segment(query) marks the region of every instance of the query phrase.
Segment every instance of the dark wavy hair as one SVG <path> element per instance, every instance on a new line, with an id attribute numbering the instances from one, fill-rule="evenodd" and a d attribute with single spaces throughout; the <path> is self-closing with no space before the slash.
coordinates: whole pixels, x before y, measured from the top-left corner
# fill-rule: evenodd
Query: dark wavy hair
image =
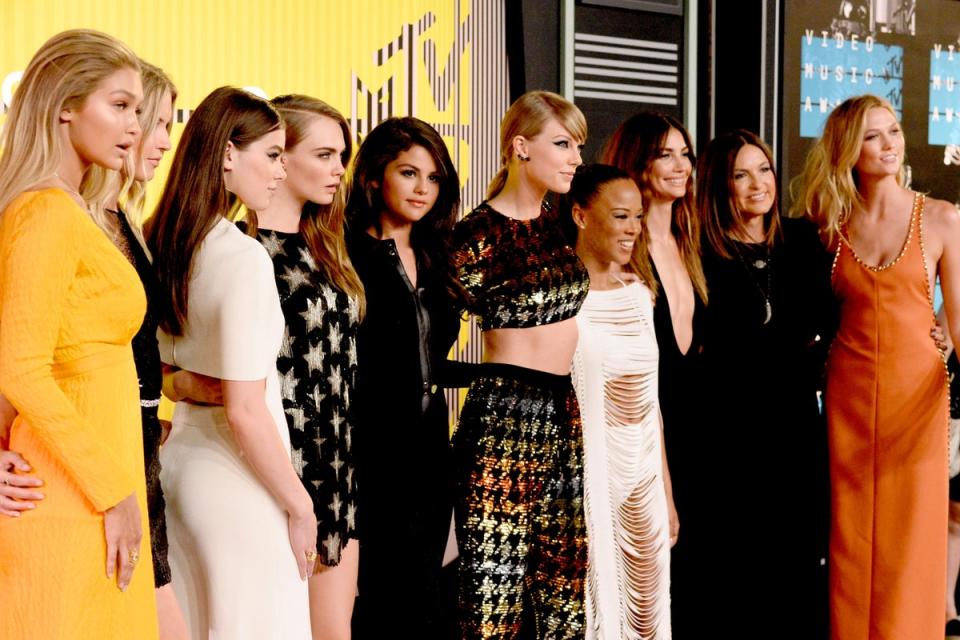
<path id="1" fill-rule="evenodd" d="M 241 150 L 265 135 L 284 126 L 281 117 L 268 102 L 246 91 L 232 87 L 219 87 L 206 97 L 189 118 L 176 151 L 167 181 L 154 213 L 145 226 L 145 240 L 155 260 L 154 265 L 159 283 L 158 287 L 160 326 L 173 336 L 181 335 L 187 315 L 188 288 L 195 256 L 203 240 L 222 217 L 228 217 L 240 205 L 235 195 L 227 191 L 224 180 L 223 160 L 228 141 Z"/>
<path id="2" fill-rule="evenodd" d="M 704 230 L 704 239 L 715 254 L 728 259 L 733 257 L 733 242 L 744 235 L 744 220 L 735 203 L 733 183 L 736 158 L 742 148 L 751 145 L 761 149 L 773 172 L 774 183 L 778 179 L 770 148 L 755 134 L 742 128 L 718 136 L 707 145 L 701 156 L 698 166 L 699 183 L 696 201 L 698 211 Z M 779 193 L 774 196 L 772 207 L 765 220 L 765 243 L 772 248 L 780 233 L 779 210 Z"/>
<path id="3" fill-rule="evenodd" d="M 347 222 L 351 233 L 363 233 L 370 227 L 380 230 L 380 217 L 385 207 L 381 191 L 386 166 L 403 152 L 415 146 L 423 147 L 434 160 L 440 177 L 438 198 L 431 210 L 411 228 L 411 245 L 424 267 L 436 271 L 452 299 L 463 304 L 467 298 L 453 266 L 450 237 L 453 226 L 457 220 L 460 203 L 460 187 L 457 173 L 445 144 L 435 129 L 420 119 L 410 116 L 399 118 L 393 117 L 382 122 L 367 135 L 357 152 L 352 171 L 352 182 L 347 207 Z"/>
<path id="4" fill-rule="evenodd" d="M 608 184 L 621 180 L 633 180 L 626 171 L 610 165 L 595 163 L 579 167 L 571 184 L 570 191 L 560 196 L 559 203 L 559 213 L 563 231 L 571 245 L 575 246 L 579 230 L 573 219 L 573 209 L 575 205 L 584 208 L 590 207 L 595 199 Z M 640 277 L 655 295 L 658 288 L 651 267 L 647 244 L 640 238 L 635 244 L 628 267 Z"/>

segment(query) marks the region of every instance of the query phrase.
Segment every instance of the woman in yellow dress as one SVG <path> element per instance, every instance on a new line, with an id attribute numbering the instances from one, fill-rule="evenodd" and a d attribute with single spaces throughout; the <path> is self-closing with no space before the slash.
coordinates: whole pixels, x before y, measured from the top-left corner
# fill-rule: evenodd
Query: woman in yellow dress
<path id="1" fill-rule="evenodd" d="M 130 343 L 145 314 L 145 295 L 136 272 L 104 231 L 104 221 L 89 213 L 77 192 L 83 175 L 93 164 L 117 171 L 141 134 L 136 112 L 142 97 L 138 59 L 125 45 L 104 33 L 77 29 L 54 36 L 39 49 L 25 71 L 7 114 L 0 160 L 0 391 L 19 413 L 9 430 L 7 446 L 23 455 L 43 482 L 45 499 L 17 518 L 0 519 L 0 638 L 157 638 L 151 562 L 137 564 L 142 550 L 149 548 L 138 387 Z"/>

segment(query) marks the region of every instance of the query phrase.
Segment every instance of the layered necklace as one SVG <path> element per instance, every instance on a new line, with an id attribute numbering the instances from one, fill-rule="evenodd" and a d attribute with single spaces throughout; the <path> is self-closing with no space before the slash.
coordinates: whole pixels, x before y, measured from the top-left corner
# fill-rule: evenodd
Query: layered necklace
<path id="1" fill-rule="evenodd" d="M 772 320 L 772 307 L 771 303 L 772 293 L 772 257 L 768 243 L 763 243 L 759 245 L 734 242 L 734 248 L 738 258 L 764 300 L 765 316 L 762 324 L 766 325 Z M 763 246 L 763 254 L 756 256 L 750 263 L 744 256 L 740 246 L 750 247 L 751 251 L 754 247 Z M 766 290 L 761 284 L 763 277 L 757 278 L 754 269 L 766 275 Z"/>

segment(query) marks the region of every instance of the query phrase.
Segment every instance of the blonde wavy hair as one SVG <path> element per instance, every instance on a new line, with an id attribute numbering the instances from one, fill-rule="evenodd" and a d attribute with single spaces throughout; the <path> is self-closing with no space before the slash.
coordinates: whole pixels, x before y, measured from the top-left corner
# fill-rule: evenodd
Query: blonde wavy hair
<path id="1" fill-rule="evenodd" d="M 501 166 L 489 185 L 486 198 L 491 199 L 501 192 L 507 181 L 510 167 L 516 156 L 513 150 L 513 141 L 515 137 L 520 136 L 531 139 L 537 136 L 551 119 L 556 119 L 581 145 L 587 140 L 587 125 L 585 117 L 578 107 L 558 94 L 545 91 L 531 91 L 522 95 L 510 106 L 501 123 L 500 132 Z"/>
<path id="2" fill-rule="evenodd" d="M 0 159 L 0 215 L 18 195 L 55 179 L 63 154 L 58 126 L 61 112 L 67 108 L 78 108 L 106 77 L 125 67 L 140 72 L 139 59 L 124 43 L 105 33 L 87 29 L 76 29 L 62 32 L 49 39 L 34 55 L 23 74 L 12 100 L 3 128 Z M 107 229 L 105 216 L 91 213 L 97 225 Z"/>
<path id="3" fill-rule="evenodd" d="M 865 205 L 859 190 L 855 166 L 860 156 L 866 122 L 866 113 L 873 108 L 885 108 L 896 118 L 896 112 L 888 101 L 875 95 L 867 94 L 847 99 L 833 110 L 827 118 L 822 135 L 814 144 L 807 157 L 803 171 L 791 184 L 792 205 L 791 209 L 792 215 L 808 217 L 817 224 L 823 239 L 828 247 L 833 247 L 839 236 L 842 225 L 847 221 L 854 210 Z M 902 164 L 897 175 L 897 184 L 904 185 L 904 168 Z"/>
<path id="4" fill-rule="evenodd" d="M 115 203 L 122 206 L 131 227 L 138 236 L 142 234 L 143 213 L 146 196 L 146 183 L 135 178 L 137 164 L 143 161 L 143 140 L 152 134 L 159 121 L 161 104 L 168 92 L 174 106 L 178 95 L 176 86 L 163 70 L 140 59 L 141 75 L 144 96 L 138 118 L 142 132 L 141 142 L 135 152 L 128 155 L 120 172 L 94 166 L 88 170 L 81 184 L 80 194 L 88 203 L 92 214 L 96 217 L 105 216 L 106 209 Z M 166 124 L 168 134 L 172 129 L 172 121 Z"/>
<path id="5" fill-rule="evenodd" d="M 346 197 L 345 193 L 349 187 L 349 181 L 343 180 L 330 205 L 322 205 L 308 201 L 301 211 L 300 230 L 318 269 L 325 279 L 342 292 L 358 301 L 361 319 L 365 311 L 365 299 L 363 285 L 348 256 L 344 234 Z M 346 120 L 340 112 L 321 100 L 304 95 L 292 94 L 275 97 L 271 103 L 281 116 L 285 124 L 285 147 L 288 152 L 298 145 L 307 135 L 309 126 L 318 118 L 325 117 L 334 121 L 340 129 L 346 145 L 341 158 L 344 167 L 348 166 L 352 152 L 352 135 Z M 256 211 L 246 210 L 247 234 L 255 237 L 258 226 Z"/>

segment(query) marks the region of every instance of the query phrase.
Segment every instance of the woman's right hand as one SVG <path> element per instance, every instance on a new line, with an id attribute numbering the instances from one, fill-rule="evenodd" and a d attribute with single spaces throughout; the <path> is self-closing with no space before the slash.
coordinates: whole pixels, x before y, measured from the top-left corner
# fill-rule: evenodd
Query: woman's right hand
<path id="1" fill-rule="evenodd" d="M 164 364 L 163 369 L 163 381 L 162 394 L 174 402 L 186 402 L 205 405 L 223 405 L 222 381 L 220 379 L 180 369 L 172 365 Z"/>
<path id="2" fill-rule="evenodd" d="M 305 580 L 314 573 L 317 555 L 317 520 L 311 508 L 302 515 L 288 514 L 288 532 L 291 548 L 296 559 L 301 579 Z"/>
<path id="3" fill-rule="evenodd" d="M 220 379 L 184 370 L 178 370 L 173 376 L 173 383 L 177 393 L 188 402 L 211 405 L 223 405 L 222 388 Z"/>
<path id="4" fill-rule="evenodd" d="M 5 450 L 0 450 L 0 516 L 13 517 L 19 517 L 22 511 L 32 510 L 36 508 L 35 501 L 44 499 L 44 494 L 34 489 L 43 485 L 42 481 L 34 476 L 24 475 L 32 470 L 29 464 L 16 452 Z"/>
<path id="5" fill-rule="evenodd" d="M 131 494 L 104 513 L 104 524 L 107 547 L 107 555 L 106 570 L 108 578 L 113 579 L 116 571 L 118 586 L 122 592 L 128 587 L 137 564 L 140 560 L 140 551 L 142 536 L 141 516 L 136 494 Z"/>

